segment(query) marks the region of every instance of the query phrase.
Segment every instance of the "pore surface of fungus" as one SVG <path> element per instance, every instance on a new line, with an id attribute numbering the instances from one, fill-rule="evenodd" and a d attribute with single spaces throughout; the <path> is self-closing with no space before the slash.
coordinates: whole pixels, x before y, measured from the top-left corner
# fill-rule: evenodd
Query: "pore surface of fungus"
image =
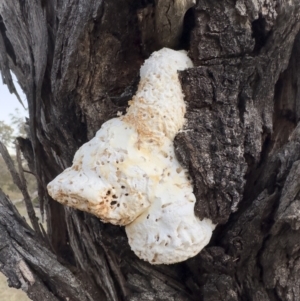
<path id="1" fill-rule="evenodd" d="M 84 145 L 76 152 L 72 166 L 56 177 L 48 186 L 48 192 L 56 200 L 63 204 L 94 214 L 104 222 L 126 226 L 126 231 L 131 248 L 137 256 L 153 264 L 168 264 L 182 261 L 197 254 L 209 242 L 214 226 L 209 219 L 199 220 L 194 214 L 195 197 L 191 181 L 186 170 L 179 163 L 174 153 L 173 138 L 184 125 L 185 104 L 177 72 L 193 66 L 191 61 L 185 52 L 165 48 L 153 53 L 141 68 L 140 73 L 141 78 L 137 92 L 131 101 L 126 115 L 112 119 L 104 123 L 93 139 Z"/>

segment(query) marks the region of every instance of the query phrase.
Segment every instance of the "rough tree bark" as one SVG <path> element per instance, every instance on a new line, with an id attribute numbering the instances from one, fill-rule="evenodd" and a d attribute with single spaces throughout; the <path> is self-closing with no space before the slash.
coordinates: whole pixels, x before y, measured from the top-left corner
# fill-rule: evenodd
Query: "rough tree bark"
<path id="1" fill-rule="evenodd" d="M 219 224 L 209 245 L 197 256 L 185 262 L 169 266 L 153 266 L 137 259 L 131 252 L 123 228 L 102 223 L 91 215 L 64 207 L 50 199 L 45 190 L 46 184 L 71 163 L 74 154 L 78 147 L 91 138 L 103 123 L 125 109 L 136 88 L 139 68 L 148 54 L 162 46 L 161 29 L 155 21 L 155 1 L 147 0 L 55 0 L 49 1 L 0 0 L 0 63 L 3 79 L 14 91 L 9 69 L 15 74 L 28 99 L 30 138 L 18 140 L 22 150 L 38 180 L 41 210 L 46 212 L 49 238 L 52 250 L 25 224 L 6 197 L 0 193 L 0 269 L 7 277 L 11 286 L 24 289 L 33 300 L 175 300 L 233 301 L 238 300 L 300 300 L 300 129 L 298 123 L 300 116 L 300 4 L 298 0 L 198 0 L 196 6 L 189 9 L 185 15 L 181 39 L 174 48 L 185 48 L 194 62 L 195 68 L 181 72 L 180 76 L 188 107 L 186 129 L 177 135 L 175 142 L 178 158 L 188 168 L 193 179 L 197 201 L 195 212 L 200 218 L 209 217 Z"/>

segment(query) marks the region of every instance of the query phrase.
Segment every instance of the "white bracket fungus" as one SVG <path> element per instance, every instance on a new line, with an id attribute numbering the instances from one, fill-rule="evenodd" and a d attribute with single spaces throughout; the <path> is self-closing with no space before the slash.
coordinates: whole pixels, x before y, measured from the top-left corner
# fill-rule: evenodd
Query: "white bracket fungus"
<path id="1" fill-rule="evenodd" d="M 141 68 L 140 73 L 141 78 L 137 92 L 130 103 L 126 115 L 112 119 L 104 123 L 93 139 L 81 147 L 75 155 L 72 166 L 56 177 L 48 186 L 48 193 L 56 200 L 63 204 L 94 214 L 104 222 L 125 226 L 130 246 L 137 256 L 153 264 L 169 264 L 179 262 L 196 255 L 209 241 L 215 226 L 209 219 L 199 220 L 194 214 L 195 197 L 191 181 L 186 170 L 182 168 L 174 153 L 173 138 L 184 125 L 185 103 L 177 72 L 193 66 L 185 51 L 177 51 L 164 48 L 159 51 L 153 53 Z"/>

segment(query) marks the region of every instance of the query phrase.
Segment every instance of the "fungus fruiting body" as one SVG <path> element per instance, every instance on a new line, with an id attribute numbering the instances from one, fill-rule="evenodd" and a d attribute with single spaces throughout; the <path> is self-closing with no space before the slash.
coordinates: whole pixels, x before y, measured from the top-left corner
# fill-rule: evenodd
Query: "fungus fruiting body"
<path id="1" fill-rule="evenodd" d="M 214 226 L 209 219 L 199 220 L 194 214 L 195 197 L 191 181 L 188 176 L 188 172 L 181 166 L 174 153 L 173 138 L 184 125 L 185 104 L 177 72 L 193 66 L 191 61 L 185 52 L 165 48 L 153 53 L 141 68 L 140 73 L 141 78 L 137 92 L 131 101 L 126 115 L 112 119 L 104 123 L 93 139 L 81 147 L 75 155 L 72 166 L 56 177 L 48 186 L 48 192 L 56 200 L 63 204 L 94 214 L 104 222 L 125 226 L 130 246 L 137 256 L 154 264 L 168 264 L 182 261 L 197 254 L 209 242 Z"/>

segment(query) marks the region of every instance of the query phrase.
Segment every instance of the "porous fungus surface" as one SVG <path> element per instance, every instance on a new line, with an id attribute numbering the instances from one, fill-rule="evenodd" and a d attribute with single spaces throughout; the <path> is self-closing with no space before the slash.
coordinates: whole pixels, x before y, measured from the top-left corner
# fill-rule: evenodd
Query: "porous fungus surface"
<path id="1" fill-rule="evenodd" d="M 72 166 L 56 177 L 48 186 L 48 193 L 56 200 L 66 205 L 94 214 L 104 222 L 108 222 L 117 225 L 125 225 L 130 246 L 137 256 L 154 264 L 179 262 L 195 255 L 209 242 L 214 226 L 208 218 L 201 221 L 194 215 L 195 198 L 191 181 L 186 170 L 182 168 L 174 153 L 173 140 L 175 136 L 184 124 L 185 105 L 177 70 L 183 70 L 192 66 L 192 62 L 184 51 L 176 51 L 165 48 L 159 51 L 154 52 L 141 68 L 140 73 L 141 78 L 137 93 L 130 102 L 130 106 L 124 116 L 112 119 L 104 123 L 93 139 L 81 147 L 75 155 Z"/>

